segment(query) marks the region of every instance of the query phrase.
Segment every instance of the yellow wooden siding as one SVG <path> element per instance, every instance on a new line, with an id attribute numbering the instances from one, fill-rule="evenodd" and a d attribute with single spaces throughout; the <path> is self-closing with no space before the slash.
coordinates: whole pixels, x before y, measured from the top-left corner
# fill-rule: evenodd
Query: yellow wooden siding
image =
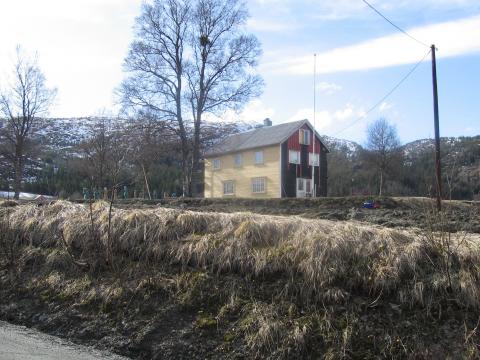
<path id="1" fill-rule="evenodd" d="M 280 145 L 273 146 L 226 154 L 221 156 L 209 157 L 205 159 L 205 198 L 231 197 L 248 198 L 280 198 Z M 252 178 L 266 177 L 266 189 L 265 193 L 252 193 Z M 235 183 L 234 195 L 223 195 L 223 182 L 233 180 Z M 255 165 L 255 152 L 261 150 L 264 152 L 264 163 L 261 165 Z M 242 166 L 238 167 L 234 164 L 235 155 L 240 153 L 242 156 Z M 214 159 L 220 159 L 220 170 L 213 170 L 212 163 Z"/>

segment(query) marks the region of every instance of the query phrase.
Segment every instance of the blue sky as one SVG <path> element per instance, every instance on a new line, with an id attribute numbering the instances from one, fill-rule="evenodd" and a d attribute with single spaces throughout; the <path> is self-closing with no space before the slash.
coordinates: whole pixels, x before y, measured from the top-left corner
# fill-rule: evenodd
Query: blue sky
<path id="1" fill-rule="evenodd" d="M 260 121 L 269 116 L 275 124 L 305 118 L 313 120 L 313 54 L 317 52 L 317 101 L 316 126 L 319 133 L 364 142 L 366 124 L 381 116 L 396 124 L 402 142 L 433 136 L 433 124 L 430 55 L 396 92 L 365 118 L 365 111 L 378 101 L 427 53 L 427 49 L 397 31 L 359 0 L 248 0 L 247 4 L 252 15 L 246 28 L 260 39 L 264 51 L 258 70 L 266 82 L 264 94 L 246 106 L 242 114 L 224 114 L 230 120 Z M 50 84 L 59 88 L 57 101 L 51 112 L 52 116 L 84 116 L 116 111 L 113 91 L 123 77 L 121 65 L 132 37 L 132 25 L 140 10 L 141 0 L 42 0 L 2 1 L 0 9 L 0 79 L 5 79 L 17 43 L 30 52 L 38 52 L 40 64 Z M 477 87 L 480 81 L 480 0 L 371 0 L 373 4 L 398 25 L 426 44 L 437 44 L 441 132 L 442 136 L 480 135 L 480 99 Z"/>

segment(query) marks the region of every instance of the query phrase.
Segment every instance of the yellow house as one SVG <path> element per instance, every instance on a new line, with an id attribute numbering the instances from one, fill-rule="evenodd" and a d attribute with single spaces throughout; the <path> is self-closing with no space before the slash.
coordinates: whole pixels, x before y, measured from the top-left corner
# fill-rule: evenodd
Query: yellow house
<path id="1" fill-rule="evenodd" d="M 205 155 L 204 196 L 208 198 L 232 197 L 245 198 L 269 198 L 326 196 L 327 162 L 326 154 L 329 152 L 307 119 L 295 122 L 272 126 L 270 120 L 266 119 L 263 126 L 247 132 L 231 135 L 207 151 Z"/>

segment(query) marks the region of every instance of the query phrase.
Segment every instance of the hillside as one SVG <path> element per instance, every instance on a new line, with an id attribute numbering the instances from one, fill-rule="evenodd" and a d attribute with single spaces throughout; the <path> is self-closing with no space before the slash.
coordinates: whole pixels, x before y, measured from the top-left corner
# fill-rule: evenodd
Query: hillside
<path id="1" fill-rule="evenodd" d="M 59 118 L 45 119 L 40 123 L 39 127 L 37 140 L 42 144 L 53 150 L 66 150 L 78 144 L 84 140 L 92 133 L 92 129 L 101 122 L 107 122 L 115 128 L 121 128 L 128 120 L 99 117 L 84 117 L 82 118 Z M 476 144 L 480 149 L 480 135 L 475 137 L 445 137 L 441 138 L 441 142 L 442 148 L 445 154 L 450 154 L 452 149 L 457 153 L 459 153 L 471 151 L 476 160 L 479 151 L 472 151 Z M 363 148 L 360 144 L 350 140 L 332 137 L 327 135 L 322 135 L 322 139 L 330 150 L 345 151 L 351 156 L 357 155 Z M 433 151 L 434 147 L 433 139 L 421 139 L 407 143 L 402 146 L 406 159 L 417 156 L 422 153 Z M 247 131 L 252 129 L 253 125 L 245 124 L 240 124 L 238 129 L 242 131 Z"/>
<path id="2" fill-rule="evenodd" d="M 335 196 L 374 194 L 378 192 L 377 186 L 378 182 L 375 164 L 369 163 L 367 154 L 361 145 L 340 139 L 324 137 L 330 149 L 329 160 L 329 195 Z M 445 198 L 462 199 L 472 199 L 477 197 L 480 191 L 480 136 L 473 137 L 447 137 L 441 138 L 441 152 L 443 189 Z M 391 195 L 418 196 L 431 196 L 435 187 L 434 174 L 435 170 L 434 155 L 434 139 L 422 139 L 404 144 L 401 148 L 403 156 L 401 162 L 391 163 L 387 169 L 387 182 L 385 188 L 386 194 Z"/>
<path id="3" fill-rule="evenodd" d="M 362 150 L 362 146 L 357 143 L 353 141 L 342 139 L 337 138 L 325 135 L 321 135 L 321 137 L 325 143 L 325 144 L 330 151 L 339 151 L 346 152 L 350 158 L 351 157 L 354 156 Z"/>
<path id="4" fill-rule="evenodd" d="M 98 133 L 98 127 L 102 123 L 114 131 L 123 128 L 127 120 L 97 117 L 77 118 L 46 119 L 41 122 L 35 141 L 36 146 L 31 150 L 26 166 L 27 181 L 25 191 L 40 193 L 57 194 L 61 192 L 69 195 L 80 190 L 86 185 L 78 171 L 83 165 L 77 161 L 80 154 L 77 145 L 87 138 Z M 322 135 L 330 152 L 328 159 L 328 196 L 369 195 L 377 193 L 378 180 L 374 164 L 368 163 L 365 157 L 366 152 L 361 145 L 355 142 Z M 445 198 L 462 199 L 473 199 L 480 191 L 480 136 L 474 137 L 442 138 L 442 162 L 444 193 Z M 406 144 L 402 146 L 404 156 L 403 163 L 397 164 L 388 171 L 385 187 L 385 195 L 430 196 L 435 185 L 433 177 L 434 169 L 433 141 L 429 139 L 421 139 Z M 164 192 L 180 192 L 176 171 L 178 160 L 178 153 L 173 143 L 167 150 L 158 150 L 160 156 L 155 156 L 154 170 L 151 175 L 152 186 L 159 195 Z M 238 123 L 225 130 L 223 134 L 250 129 L 252 124 Z M 58 169 L 57 184 L 53 187 L 51 176 L 54 169 Z M 5 165 L 5 161 L 0 158 L 0 167 L 3 174 L 8 174 L 8 169 Z M 207 141 L 212 142 L 216 140 L 214 131 Z M 4 190 L 8 186 L 4 178 L 0 185 Z M 165 141 L 160 135 L 155 141 L 159 144 Z M 167 176 L 158 171 L 169 168 Z M 140 182 L 144 175 L 133 174 Z M 144 192 L 141 184 L 137 191 Z"/>

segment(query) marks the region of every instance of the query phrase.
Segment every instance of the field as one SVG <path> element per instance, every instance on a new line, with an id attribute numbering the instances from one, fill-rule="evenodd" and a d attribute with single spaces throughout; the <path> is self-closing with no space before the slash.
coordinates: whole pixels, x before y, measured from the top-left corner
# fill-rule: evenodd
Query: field
<path id="1" fill-rule="evenodd" d="M 480 204 L 473 202 L 447 202 L 440 216 L 429 199 L 409 198 L 381 198 L 382 209 L 375 210 L 361 209 L 364 198 L 331 198 L 314 200 L 215 200 L 176 199 L 155 203 L 120 202 L 112 208 L 105 202 L 85 204 L 60 201 L 44 204 L 3 202 L 0 208 L 0 319 L 35 327 L 41 330 L 136 358 L 173 359 L 249 359 L 438 358 L 479 358 L 480 335 L 476 333 L 480 320 Z"/>

